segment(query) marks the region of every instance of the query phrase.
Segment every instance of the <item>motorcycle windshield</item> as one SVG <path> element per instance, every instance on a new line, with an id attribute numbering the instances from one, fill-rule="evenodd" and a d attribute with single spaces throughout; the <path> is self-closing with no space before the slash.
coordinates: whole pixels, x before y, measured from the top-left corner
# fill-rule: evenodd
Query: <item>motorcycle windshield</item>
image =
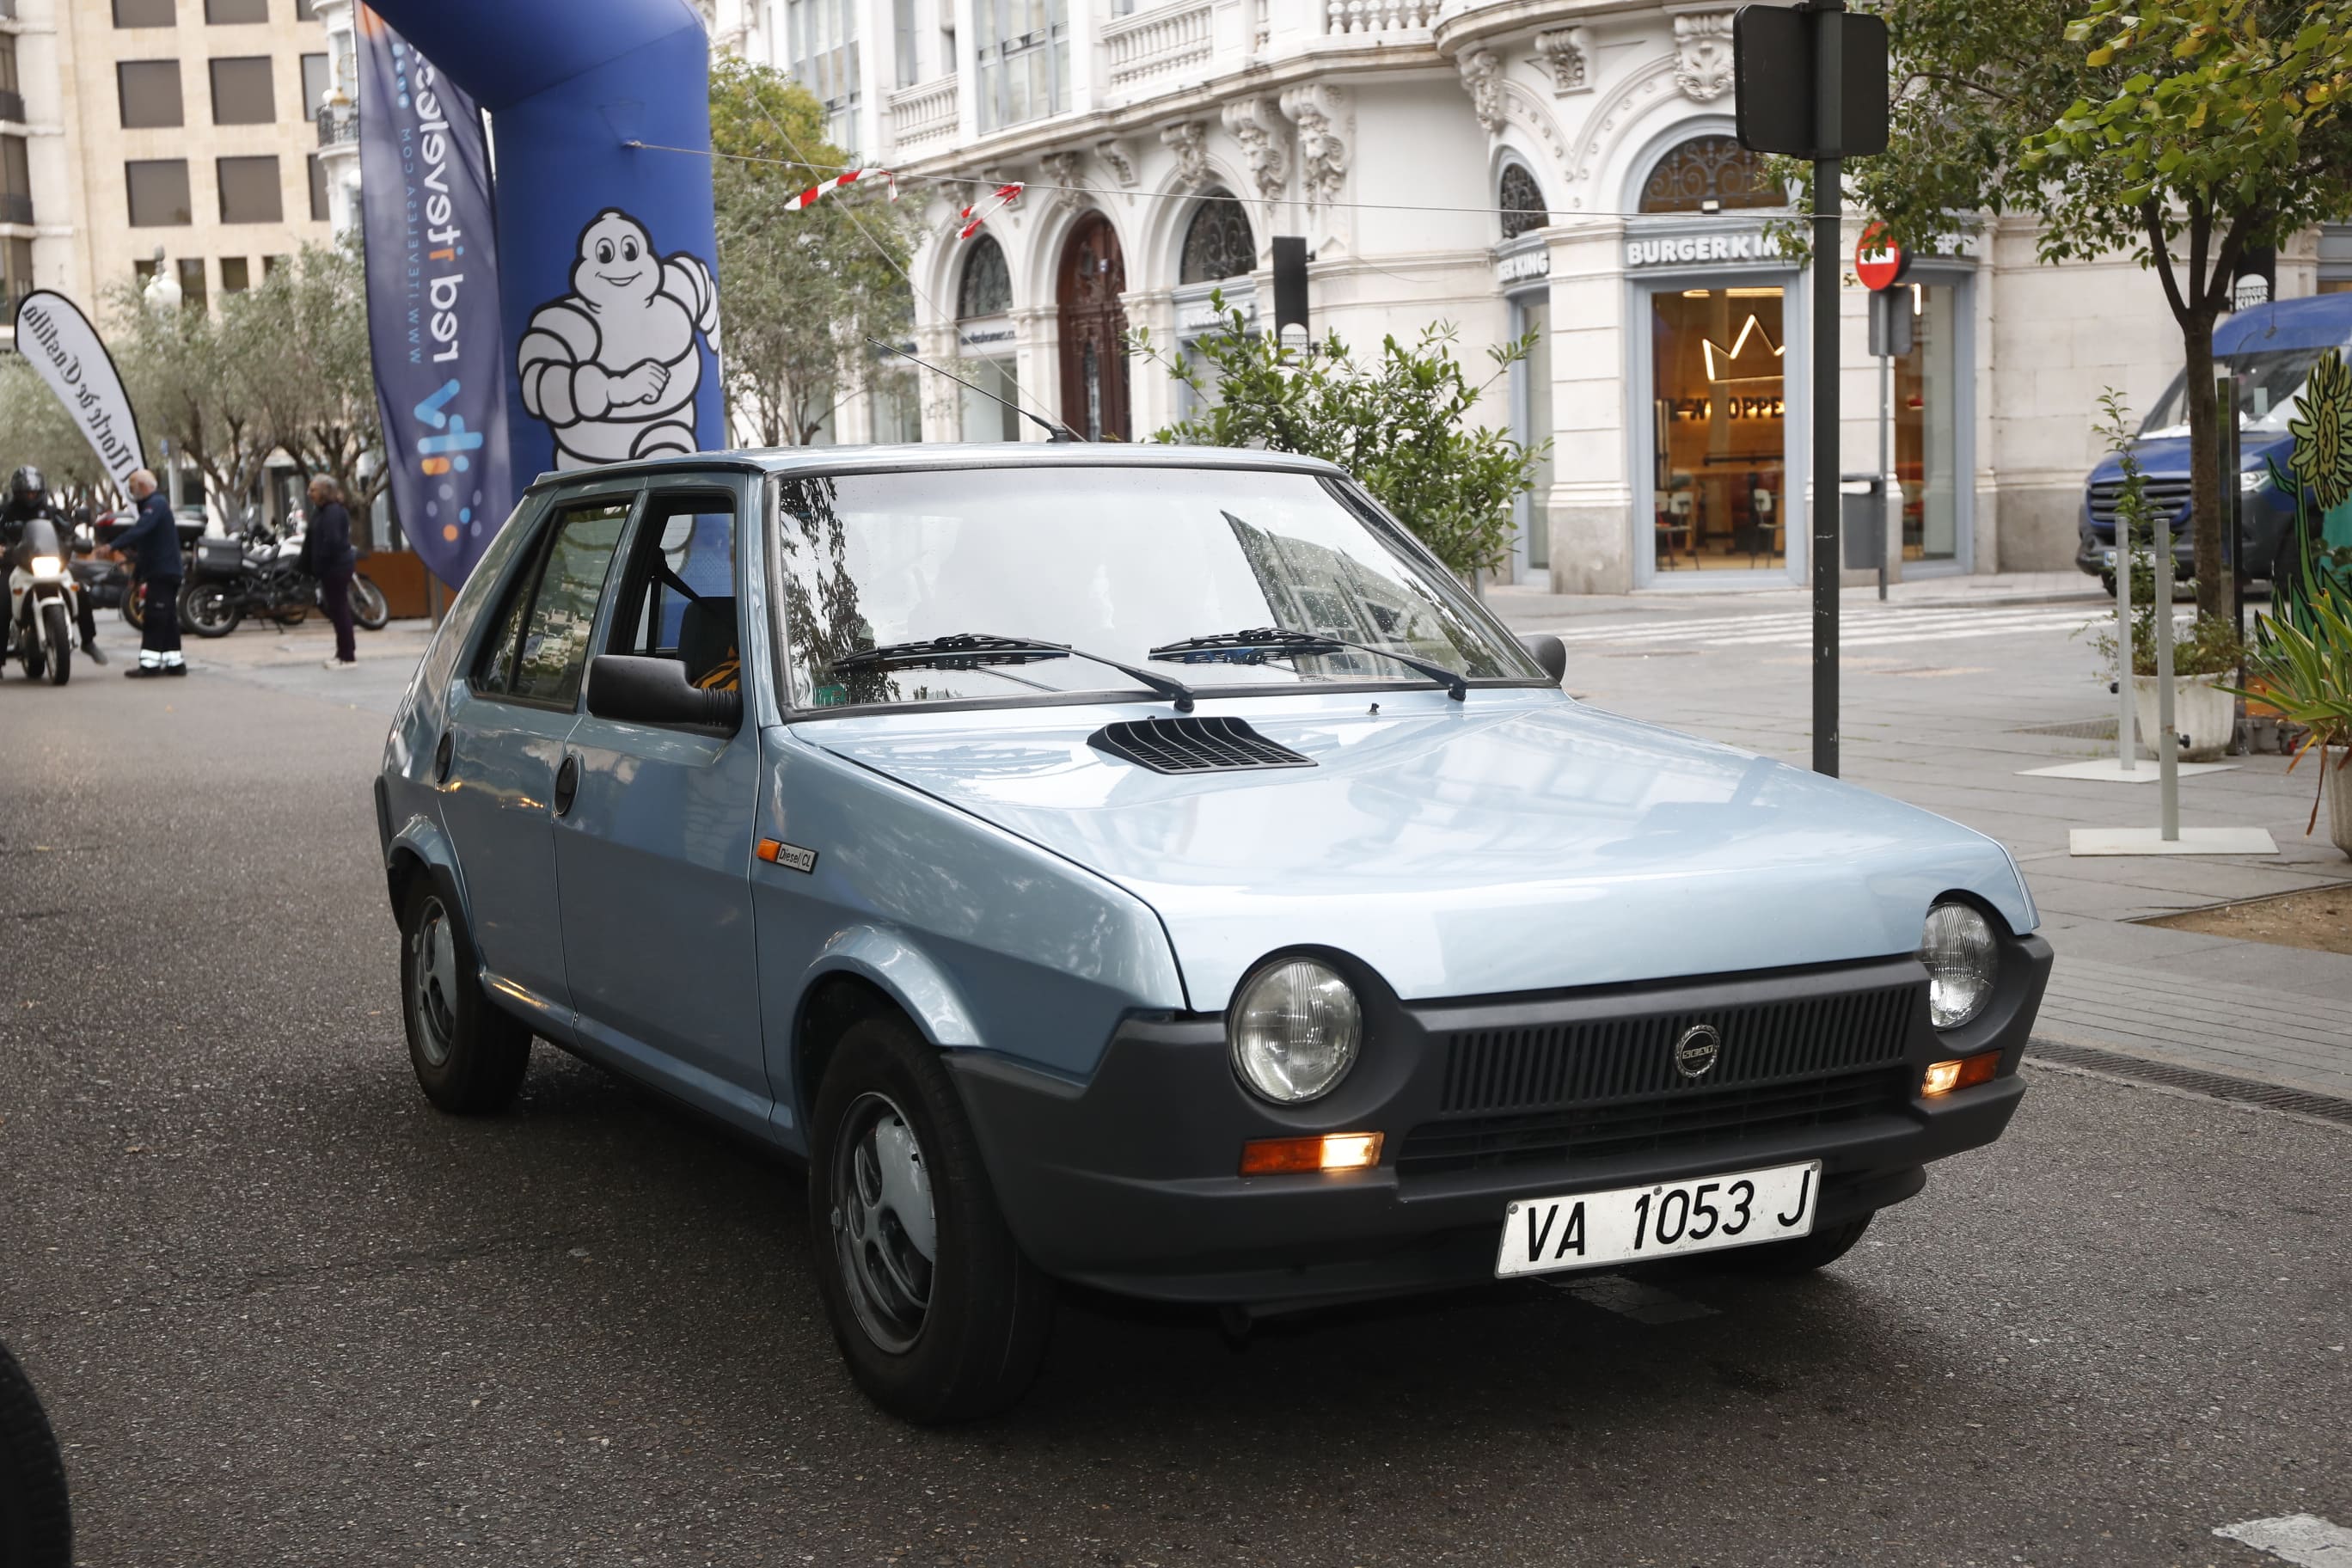
<path id="1" fill-rule="evenodd" d="M 23 566 L 35 558 L 45 556 L 62 559 L 64 552 L 61 547 L 58 529 L 52 521 L 44 517 L 36 517 L 24 523 L 15 554 L 15 565 Z"/>

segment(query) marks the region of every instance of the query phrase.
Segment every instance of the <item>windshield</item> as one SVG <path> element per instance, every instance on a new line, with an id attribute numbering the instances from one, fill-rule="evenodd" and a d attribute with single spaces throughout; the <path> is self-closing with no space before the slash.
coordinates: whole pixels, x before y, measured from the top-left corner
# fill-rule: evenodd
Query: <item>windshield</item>
<path id="1" fill-rule="evenodd" d="M 2237 378 L 2239 419 L 2242 430 L 2284 435 L 2304 385 L 2316 359 L 2329 351 L 2322 346 L 2257 351 L 2215 358 L 2216 372 L 2225 370 Z M 2153 406 L 2139 433 L 2141 438 L 2185 437 L 2189 434 L 2189 416 L 2183 396 L 2185 375 L 2178 375 Z"/>
<path id="2" fill-rule="evenodd" d="M 1261 662 L 1151 663 L 1152 649 L 1190 637 L 1273 626 L 1413 655 L 1474 680 L 1544 681 L 1541 670 L 1458 584 L 1343 504 L 1337 490 L 1314 475 L 1233 469 L 1106 467 L 971 468 L 784 479 L 778 482 L 780 552 L 790 629 L 789 688 L 796 708 L 1017 698 L 1067 692 L 1139 692 L 1141 688 L 1101 659 L 1160 669 L 1195 689 L 1349 682 L 1428 688 L 1429 677 L 1370 650 L 1272 656 Z M 1077 657 L 971 667 L 833 669 L 833 660 L 857 650 L 966 633 L 1067 644 Z"/>

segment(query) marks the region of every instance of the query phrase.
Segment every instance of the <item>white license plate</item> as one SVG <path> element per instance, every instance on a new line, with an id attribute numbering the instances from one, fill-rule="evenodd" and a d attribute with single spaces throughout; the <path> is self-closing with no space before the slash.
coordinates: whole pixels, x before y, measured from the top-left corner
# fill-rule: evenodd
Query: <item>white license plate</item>
<path id="1" fill-rule="evenodd" d="M 1519 1202 L 1508 1205 L 1496 1273 L 1507 1277 L 1601 1266 L 1788 1239 L 1811 1234 L 1819 1193 L 1821 1163 L 1817 1161 L 1678 1182 Z"/>

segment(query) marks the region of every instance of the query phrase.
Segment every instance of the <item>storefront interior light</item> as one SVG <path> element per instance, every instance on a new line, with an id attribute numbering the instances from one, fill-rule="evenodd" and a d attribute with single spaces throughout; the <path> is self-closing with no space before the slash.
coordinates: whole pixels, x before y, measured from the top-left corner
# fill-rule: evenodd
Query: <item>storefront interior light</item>
<path id="1" fill-rule="evenodd" d="M 1780 299 L 1784 291 L 1777 287 L 1730 287 L 1725 291 L 1727 297 L 1735 299 L 1748 298 L 1762 298 Z"/>
<path id="2" fill-rule="evenodd" d="M 1711 290 L 1705 289 L 1686 289 L 1681 292 L 1683 297 L 1693 299 L 1706 299 L 1711 297 Z"/>

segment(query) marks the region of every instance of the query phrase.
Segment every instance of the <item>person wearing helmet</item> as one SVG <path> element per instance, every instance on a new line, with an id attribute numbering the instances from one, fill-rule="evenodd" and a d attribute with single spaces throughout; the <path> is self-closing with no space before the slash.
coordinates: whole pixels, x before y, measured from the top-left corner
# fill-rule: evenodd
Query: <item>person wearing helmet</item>
<path id="1" fill-rule="evenodd" d="M 45 516 L 55 523 L 61 540 L 72 538 L 72 526 L 50 498 L 41 471 L 36 467 L 21 466 L 9 476 L 5 500 L 0 499 L 0 555 L 13 551 L 21 539 L 26 523 Z M 103 666 L 108 660 L 97 643 L 95 608 L 91 595 L 79 592 L 74 596 L 79 607 L 79 632 L 83 652 L 95 663 Z"/>

